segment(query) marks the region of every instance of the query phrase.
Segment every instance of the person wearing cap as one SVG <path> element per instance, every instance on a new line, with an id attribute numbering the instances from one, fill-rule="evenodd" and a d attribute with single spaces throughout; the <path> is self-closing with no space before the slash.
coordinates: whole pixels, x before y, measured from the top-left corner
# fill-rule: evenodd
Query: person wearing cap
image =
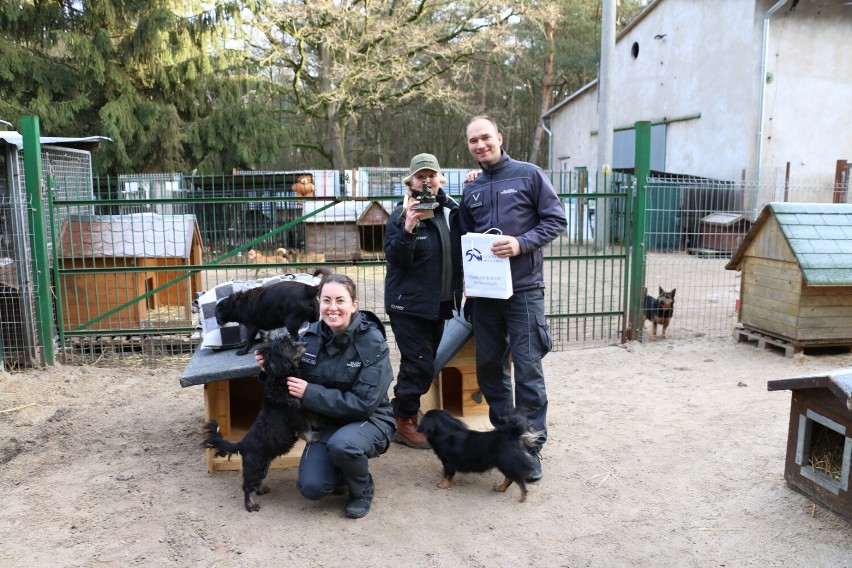
<path id="1" fill-rule="evenodd" d="M 532 430 L 540 432 L 537 446 L 531 449 L 533 466 L 526 481 L 537 481 L 543 476 L 540 458 L 541 447 L 547 439 L 546 416 L 548 402 L 541 360 L 552 348 L 552 339 L 545 315 L 544 298 L 544 264 L 542 248 L 565 232 L 567 224 L 564 208 L 554 188 L 542 170 L 533 164 L 512 159 L 502 148 L 503 138 L 493 117 L 477 116 L 469 121 L 466 130 L 468 148 L 481 170 L 475 178 L 465 184 L 459 208 L 459 220 L 461 235 L 468 232 L 483 233 L 496 227 L 504 237 L 494 240 L 491 250 L 496 257 L 510 259 L 513 294 L 507 299 L 476 298 L 472 310 L 465 304 L 465 315 L 472 311 L 473 328 L 476 339 L 476 362 L 478 383 L 489 407 L 489 418 L 495 427 L 504 424 L 510 414 L 517 411 L 525 416 Z M 510 355 L 514 373 L 510 373 Z"/>
<path id="2" fill-rule="evenodd" d="M 420 397 L 427 392 L 438 369 L 434 368 L 435 355 L 443 334 L 444 321 L 451 318 L 461 302 L 461 261 L 460 238 L 456 216 L 458 203 L 443 191 L 445 180 L 435 155 L 418 153 L 411 161 L 409 175 L 403 180 L 408 189 L 402 204 L 397 206 L 388 220 L 383 243 L 387 267 L 385 283 L 385 306 L 400 354 L 400 362 L 392 403 L 397 428 L 393 440 L 413 448 L 426 449 L 430 447 L 424 435 L 417 431 Z M 418 210 L 416 193 L 425 189 L 434 195 L 437 206 L 430 210 Z"/>

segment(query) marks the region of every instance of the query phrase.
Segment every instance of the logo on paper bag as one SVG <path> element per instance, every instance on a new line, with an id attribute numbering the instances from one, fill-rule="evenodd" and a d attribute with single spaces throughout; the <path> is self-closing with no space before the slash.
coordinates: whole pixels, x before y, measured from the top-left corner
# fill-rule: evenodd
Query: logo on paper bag
<path id="1" fill-rule="evenodd" d="M 468 249 L 465 254 L 468 261 L 474 261 L 472 260 L 482 261 L 483 259 L 482 253 L 474 247 Z"/>

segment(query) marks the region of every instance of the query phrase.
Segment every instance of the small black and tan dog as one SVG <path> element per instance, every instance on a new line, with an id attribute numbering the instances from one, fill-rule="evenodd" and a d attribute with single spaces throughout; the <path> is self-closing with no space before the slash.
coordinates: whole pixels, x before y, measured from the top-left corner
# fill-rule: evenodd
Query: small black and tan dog
<path id="1" fill-rule="evenodd" d="M 262 286 L 234 293 L 217 303 L 215 313 L 217 324 L 221 326 L 233 322 L 237 322 L 245 326 L 248 336 L 243 346 L 236 352 L 238 356 L 247 354 L 255 341 L 256 336 L 260 330 L 268 331 L 285 327 L 292 337 L 297 337 L 300 328 L 304 322 L 316 322 L 319 318 L 319 310 L 318 297 L 319 285 L 311 285 L 296 281 L 285 281 L 269 286 Z M 321 268 L 314 272 L 313 277 L 324 277 L 331 273 L 327 268 Z"/>
<path id="2" fill-rule="evenodd" d="M 301 408 L 301 401 L 289 395 L 286 382 L 288 376 L 299 376 L 299 362 L 305 348 L 290 336 L 282 336 L 265 342 L 258 350 L 263 355 L 265 371 L 260 373 L 259 379 L 265 387 L 260 412 L 241 442 L 234 443 L 227 440 L 220 434 L 217 421 L 210 421 L 205 425 L 206 437 L 203 446 L 216 450 L 216 455 L 223 457 L 238 453 L 242 459 L 244 502 L 246 510 L 250 512 L 258 511 L 261 506 L 252 500 L 251 493 L 264 494 L 270 490 L 263 483 L 273 459 L 290 451 L 307 427 L 305 414 Z"/>
<path id="3" fill-rule="evenodd" d="M 662 287 L 659 287 L 659 296 L 655 298 L 649 295 L 645 296 L 643 312 L 644 319 L 651 322 L 651 339 L 656 340 L 657 326 L 662 326 L 662 338 L 666 338 L 666 332 L 673 315 L 676 288 L 667 293 Z"/>
<path id="4" fill-rule="evenodd" d="M 520 502 L 526 501 L 527 493 L 526 479 L 532 468 L 531 457 L 528 451 L 538 440 L 539 434 L 530 431 L 523 417 L 516 414 L 509 417 L 506 424 L 493 430 L 482 432 L 471 430 L 462 422 L 444 410 L 434 409 L 425 413 L 417 429 L 425 435 L 430 445 L 443 464 L 444 478 L 438 487 L 447 489 L 451 488 L 454 475 L 458 472 L 472 472 L 481 473 L 496 468 L 506 477 L 503 482 L 493 487 L 496 492 L 505 492 L 512 482 L 516 483 L 521 491 Z"/>

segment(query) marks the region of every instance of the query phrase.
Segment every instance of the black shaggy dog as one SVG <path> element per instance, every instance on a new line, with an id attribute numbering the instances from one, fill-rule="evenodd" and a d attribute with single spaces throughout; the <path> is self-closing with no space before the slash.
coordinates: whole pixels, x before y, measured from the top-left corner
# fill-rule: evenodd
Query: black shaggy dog
<path id="1" fill-rule="evenodd" d="M 237 355 L 246 355 L 255 341 L 255 337 L 261 329 L 265 331 L 286 327 L 291 337 L 296 337 L 303 322 L 316 322 L 319 318 L 318 292 L 320 287 L 296 281 L 285 281 L 266 287 L 262 286 L 234 293 L 220 301 L 216 307 L 216 320 L 219 326 L 234 322 L 240 323 L 246 327 L 248 337 L 243 347 L 236 351 Z M 327 276 L 331 272 L 323 267 L 315 272 L 314 276 Z"/>
<path id="2" fill-rule="evenodd" d="M 233 443 L 223 438 L 218 429 L 218 423 L 214 420 L 205 425 L 206 432 L 205 447 L 215 449 L 217 456 L 229 456 L 238 452 L 242 458 L 244 505 L 248 512 L 258 511 L 260 506 L 252 500 L 251 494 L 255 492 L 259 495 L 267 493 L 269 489 L 263 483 L 272 460 L 289 451 L 306 428 L 306 420 L 299 400 L 289 396 L 286 382 L 287 376 L 299 376 L 298 364 L 305 348 L 288 335 L 265 342 L 259 349 L 265 360 L 264 364 L 265 372 L 260 373 L 259 380 L 264 384 L 264 393 L 260 412 L 241 442 Z"/>
<path id="3" fill-rule="evenodd" d="M 666 334 L 667 328 L 673 316 L 675 295 L 676 289 L 672 289 L 672 292 L 667 292 L 661 287 L 659 287 L 659 296 L 655 298 L 649 295 L 645 296 L 643 310 L 644 320 L 651 321 L 651 340 L 656 339 L 657 325 L 662 325 L 662 338 L 666 338 Z"/>
<path id="4" fill-rule="evenodd" d="M 506 424 L 491 431 L 482 432 L 470 430 L 466 425 L 444 410 L 434 409 L 427 412 L 419 423 L 418 430 L 425 435 L 434 452 L 442 462 L 444 470 L 444 478 L 438 486 L 447 489 L 452 487 L 452 481 L 456 472 L 483 472 L 496 468 L 506 477 L 502 483 L 493 487 L 494 491 L 503 492 L 514 482 L 520 487 L 521 493 L 520 502 L 525 501 L 527 494 L 526 479 L 532 468 L 531 457 L 526 449 L 536 443 L 539 434 L 528 430 L 525 419 L 519 415 L 511 415 Z"/>

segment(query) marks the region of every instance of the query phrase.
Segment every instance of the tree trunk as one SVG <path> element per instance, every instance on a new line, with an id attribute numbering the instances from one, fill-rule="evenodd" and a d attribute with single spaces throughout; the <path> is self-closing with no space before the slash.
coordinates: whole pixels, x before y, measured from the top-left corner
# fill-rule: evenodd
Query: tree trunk
<path id="1" fill-rule="evenodd" d="M 547 23 L 545 33 L 548 47 L 548 51 L 542 81 L 542 89 L 541 104 L 539 116 L 543 115 L 550 107 L 551 103 L 553 87 L 554 51 L 553 39 L 555 28 L 555 22 L 552 20 Z M 543 126 L 540 119 L 536 125 L 529 161 L 536 164 L 538 158 L 543 132 Z M 547 163 L 547 167 L 551 169 L 555 165 Z"/>

